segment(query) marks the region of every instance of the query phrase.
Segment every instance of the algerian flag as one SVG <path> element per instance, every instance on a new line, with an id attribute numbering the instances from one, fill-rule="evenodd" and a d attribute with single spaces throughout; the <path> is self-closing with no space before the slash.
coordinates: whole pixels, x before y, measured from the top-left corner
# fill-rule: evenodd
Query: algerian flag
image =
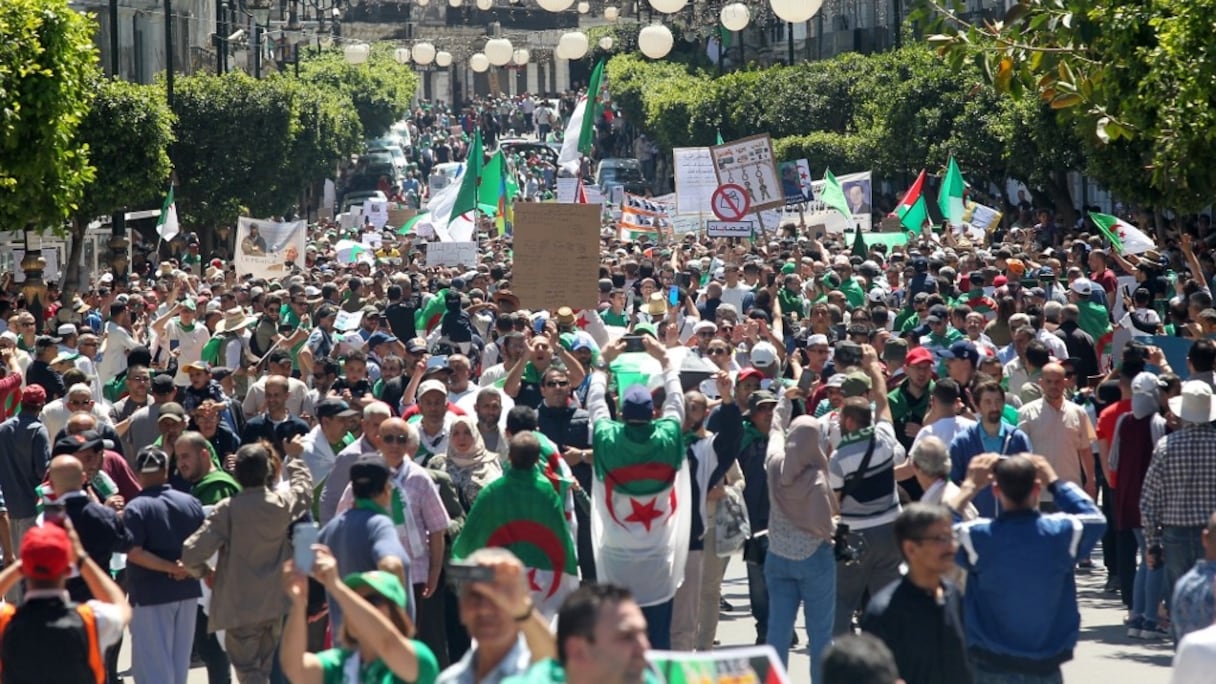
<path id="1" fill-rule="evenodd" d="M 928 219 L 927 208 L 923 196 L 923 189 L 926 171 L 922 170 L 897 207 L 895 212 L 905 230 L 912 232 L 920 232 Z"/>
<path id="2" fill-rule="evenodd" d="M 640 606 L 653 606 L 671 600 L 683 579 L 687 557 L 692 505 L 690 479 L 679 420 L 662 418 L 642 424 L 630 424 L 609 420 L 598 420 L 593 429 L 594 458 L 593 467 L 591 531 L 598 581 L 628 586 Z"/>
<path id="3" fill-rule="evenodd" d="M 484 161 L 484 153 L 481 133 L 479 127 L 475 132 L 474 139 L 466 158 L 465 171 L 461 178 L 460 187 L 449 214 L 452 219 L 468 212 L 475 212 L 478 203 L 479 187 Z"/>
<path id="4" fill-rule="evenodd" d="M 372 251 L 366 245 L 352 240 L 344 239 L 337 242 L 335 246 L 335 251 L 337 262 L 344 264 L 352 264 L 358 261 L 363 261 L 370 262 L 375 260 Z"/>
<path id="5" fill-rule="evenodd" d="M 509 467 L 502 476 L 485 486 L 477 496 L 460 533 L 452 544 L 452 560 L 464 559 L 480 548 L 499 547 L 512 551 L 523 563 L 534 603 L 543 615 L 550 618 L 555 615 L 562 601 L 579 586 L 577 555 L 564 508 L 564 496 L 558 493 L 542 473 L 535 469 L 524 471 Z"/>
<path id="6" fill-rule="evenodd" d="M 1126 221 L 1110 215 L 1092 212 L 1088 214 L 1098 227 L 1108 238 L 1116 251 L 1126 254 L 1140 254 L 1156 248 L 1154 241 L 1146 234 Z"/>
<path id="7" fill-rule="evenodd" d="M 420 220 L 429 215 L 429 212 L 424 210 L 407 220 L 397 231 L 397 235 L 406 235 L 412 232 L 415 226 Z"/>
<path id="8" fill-rule="evenodd" d="M 157 225 L 156 230 L 161 240 L 167 241 L 171 240 L 180 233 L 180 229 L 174 196 L 174 191 L 171 185 L 165 199 Z"/>
<path id="9" fill-rule="evenodd" d="M 939 190 L 938 205 L 944 217 L 948 219 L 951 226 L 961 226 L 963 222 L 963 217 L 965 210 L 964 201 L 965 183 L 960 170 L 952 155 L 949 160 L 947 171 Z"/>
<path id="10" fill-rule="evenodd" d="M 445 288 L 436 293 L 422 308 L 415 312 L 415 327 L 420 336 L 426 336 L 438 325 L 446 308 L 446 295 L 449 290 Z"/>
<path id="11" fill-rule="evenodd" d="M 602 59 L 593 70 L 586 93 L 579 101 L 568 122 L 563 137 L 563 141 L 558 160 L 558 166 L 574 174 L 578 171 L 580 157 L 584 154 L 590 154 L 594 136 L 594 126 L 603 105 L 599 100 L 604 61 Z"/>
<path id="12" fill-rule="evenodd" d="M 841 185 L 829 169 L 825 169 L 824 186 L 820 192 L 819 199 L 828 206 L 835 209 L 841 213 L 851 225 L 853 222 L 853 217 Z"/>

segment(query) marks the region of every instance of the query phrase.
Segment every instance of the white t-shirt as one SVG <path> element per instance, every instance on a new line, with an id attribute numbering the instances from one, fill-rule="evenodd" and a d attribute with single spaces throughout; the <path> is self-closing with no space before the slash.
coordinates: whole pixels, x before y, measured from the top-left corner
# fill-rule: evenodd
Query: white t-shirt
<path id="1" fill-rule="evenodd" d="M 196 321 L 189 332 L 184 329 L 179 318 L 173 318 L 164 326 L 169 348 L 178 350 L 178 370 L 173 383 L 177 386 L 182 387 L 189 384 L 189 373 L 183 368 L 188 364 L 200 360 L 203 348 L 210 339 L 211 334 L 206 325 Z"/>
<path id="2" fill-rule="evenodd" d="M 746 313 L 742 306 L 746 295 L 752 293 L 752 289 L 744 283 L 741 280 L 734 288 L 723 285 L 722 290 L 721 303 L 732 304 L 741 316 Z"/>
<path id="3" fill-rule="evenodd" d="M 956 416 L 938 420 L 931 424 L 922 427 L 915 437 L 911 449 L 915 448 L 918 442 L 928 436 L 936 437 L 949 446 L 955 435 L 966 430 L 975 425 L 976 421 L 964 417 Z"/>
<path id="4" fill-rule="evenodd" d="M 1181 642 L 1173 661 L 1173 670 L 1169 684 L 1206 684 L 1212 681 L 1212 673 L 1216 666 L 1216 624 L 1186 635 Z"/>
<path id="5" fill-rule="evenodd" d="M 110 320 L 105 324 L 105 339 L 102 346 L 102 359 L 98 366 L 98 375 L 107 381 L 126 369 L 127 365 L 126 358 L 128 352 L 140 345 L 129 331 Z"/>

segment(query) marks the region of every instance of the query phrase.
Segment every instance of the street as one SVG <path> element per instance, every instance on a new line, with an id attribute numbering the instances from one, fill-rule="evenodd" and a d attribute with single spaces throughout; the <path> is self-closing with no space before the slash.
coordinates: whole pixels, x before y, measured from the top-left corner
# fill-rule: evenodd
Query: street
<path id="1" fill-rule="evenodd" d="M 1116 596 L 1101 592 L 1106 574 L 1098 568 L 1086 574 L 1078 574 L 1077 579 L 1082 623 L 1080 640 L 1073 660 L 1064 666 L 1065 681 L 1071 684 L 1089 684 L 1127 682 L 1139 684 L 1165 684 L 1169 678 L 1169 669 L 1173 654 L 1172 646 L 1168 641 L 1148 642 L 1129 639 L 1122 623 L 1124 611 Z M 721 616 L 718 633 L 723 646 L 753 645 L 755 638 L 754 624 L 747 610 L 747 587 L 745 569 L 740 557 L 731 558 L 724 586 L 724 595 L 735 609 Z M 791 651 L 790 680 L 791 684 L 807 684 L 809 665 L 803 621 L 800 612 L 797 627 L 801 644 Z M 207 684 L 206 670 L 199 666 L 191 671 L 188 684 Z M 120 661 L 120 672 L 129 668 L 129 634 Z"/>

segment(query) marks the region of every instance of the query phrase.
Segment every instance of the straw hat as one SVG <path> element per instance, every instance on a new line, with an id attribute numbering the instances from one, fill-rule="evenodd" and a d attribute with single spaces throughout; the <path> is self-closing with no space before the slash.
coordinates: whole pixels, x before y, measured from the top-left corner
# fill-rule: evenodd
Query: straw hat
<path id="1" fill-rule="evenodd" d="M 216 327 L 216 332 L 220 333 L 243 329 L 251 325 L 257 321 L 257 317 L 246 314 L 244 310 L 240 307 L 234 307 L 224 311 L 224 317 Z"/>

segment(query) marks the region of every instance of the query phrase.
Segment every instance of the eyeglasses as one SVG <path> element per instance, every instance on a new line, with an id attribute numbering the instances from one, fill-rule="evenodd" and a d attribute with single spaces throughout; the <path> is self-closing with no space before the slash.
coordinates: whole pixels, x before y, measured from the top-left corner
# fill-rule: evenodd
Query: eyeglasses
<path id="1" fill-rule="evenodd" d="M 728 350 L 720 348 L 711 348 L 707 350 L 707 354 L 708 353 L 715 356 L 720 355 L 725 355 L 729 353 Z"/>
<path id="2" fill-rule="evenodd" d="M 408 436 L 403 434 L 399 435 L 395 434 L 386 434 L 379 437 L 385 444 L 399 444 L 403 445 L 407 444 L 409 440 Z"/>
<path id="3" fill-rule="evenodd" d="M 70 406 L 87 406 L 91 403 L 91 399 L 79 400 L 73 399 L 66 403 Z"/>
<path id="4" fill-rule="evenodd" d="M 127 378 L 128 382 L 142 384 L 150 382 L 150 377 L 133 376 Z"/>
<path id="5" fill-rule="evenodd" d="M 550 388 L 560 388 L 567 387 L 571 384 L 567 381 L 551 381 L 545 383 L 545 387 Z"/>

